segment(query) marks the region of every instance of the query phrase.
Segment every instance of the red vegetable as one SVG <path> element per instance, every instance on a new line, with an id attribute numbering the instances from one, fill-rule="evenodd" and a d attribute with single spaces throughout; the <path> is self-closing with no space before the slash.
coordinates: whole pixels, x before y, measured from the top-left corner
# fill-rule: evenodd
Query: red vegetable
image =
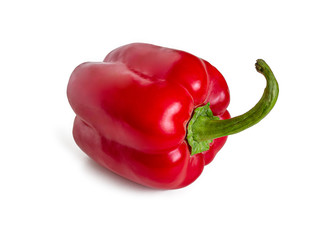
<path id="1" fill-rule="evenodd" d="M 67 93 L 70 104 L 77 115 L 74 122 L 73 135 L 76 142 L 81 149 L 94 160 L 103 166 L 120 175 L 133 181 L 149 187 L 164 189 L 172 189 L 184 187 L 193 182 L 201 173 L 205 165 L 211 162 L 226 141 L 228 135 L 239 132 L 259 122 L 272 108 L 277 100 L 278 92 L 278 85 L 268 65 L 262 60 L 257 60 L 256 67 L 267 79 L 267 85 L 264 94 L 258 104 L 248 112 L 240 116 L 229 119 L 230 115 L 226 109 L 229 103 L 229 90 L 224 78 L 217 69 L 204 60 L 182 51 L 165 48 L 147 44 L 136 43 L 120 47 L 109 53 L 103 62 L 89 62 L 79 65 L 72 74 L 68 86 Z"/>

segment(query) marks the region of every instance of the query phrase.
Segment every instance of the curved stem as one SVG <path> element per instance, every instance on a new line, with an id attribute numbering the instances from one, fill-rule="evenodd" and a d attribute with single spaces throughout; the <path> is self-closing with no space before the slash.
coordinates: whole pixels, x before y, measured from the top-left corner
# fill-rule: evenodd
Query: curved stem
<path id="1" fill-rule="evenodd" d="M 277 101 L 279 89 L 278 84 L 274 75 L 269 67 L 264 60 L 258 59 L 256 63 L 256 70 L 264 75 L 267 81 L 267 85 L 264 91 L 263 95 L 259 101 L 252 109 L 245 113 L 239 116 L 224 120 L 218 120 L 205 116 L 198 116 L 196 120 L 194 121 L 192 126 L 193 138 L 196 142 L 204 141 L 225 136 L 237 133 L 242 131 L 254 125 L 263 119 L 271 110 Z"/>

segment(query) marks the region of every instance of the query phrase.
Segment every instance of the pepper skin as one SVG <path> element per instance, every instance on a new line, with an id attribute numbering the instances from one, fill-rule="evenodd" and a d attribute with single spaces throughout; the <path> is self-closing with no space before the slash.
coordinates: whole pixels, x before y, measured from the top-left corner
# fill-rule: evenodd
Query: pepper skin
<path id="1" fill-rule="evenodd" d="M 70 78 L 67 90 L 67 95 L 71 106 L 76 114 L 73 130 L 73 135 L 76 143 L 86 154 L 101 165 L 118 174 L 137 183 L 153 188 L 164 189 L 173 189 L 185 187 L 198 178 L 206 164 L 210 163 L 225 143 L 228 134 L 212 140 L 208 150 L 192 155 L 190 146 L 186 138 L 187 134 L 187 126 L 196 108 L 209 103 L 212 114 L 223 121 L 230 118 L 227 108 L 230 99 L 228 87 L 224 78 L 218 70 L 206 61 L 183 51 L 170 49 L 148 44 L 134 43 L 117 48 L 107 55 L 103 62 L 87 62 L 80 65 L 75 69 Z"/>

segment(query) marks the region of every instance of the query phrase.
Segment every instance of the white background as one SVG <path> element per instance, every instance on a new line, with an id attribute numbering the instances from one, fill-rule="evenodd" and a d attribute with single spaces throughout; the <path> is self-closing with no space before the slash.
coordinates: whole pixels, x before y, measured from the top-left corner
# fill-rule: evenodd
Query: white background
<path id="1" fill-rule="evenodd" d="M 279 0 L 265 1 L 187 1 L 66 1 L 18 1 L 1 1 L 0 8 L 0 82 L 0 149 L 0 239 L 49 239 L 154 239 L 214 239 L 218 240 L 297 239 L 320 240 L 320 195 L 319 112 L 320 18 L 318 1 L 283 1 Z M 161 191 L 149 189 L 123 179 L 100 167 L 87 157 L 74 143 L 71 133 L 74 114 L 69 105 L 66 96 L 66 88 L 70 74 L 77 65 L 86 61 L 101 61 L 107 53 L 117 47 L 132 42 L 145 42 L 187 51 L 207 60 L 217 67 L 227 80 L 231 94 L 230 112 L 234 116 L 249 110 L 259 99 L 265 86 L 265 79 L 255 71 L 254 65 L 256 58 L 262 58 L 270 65 L 278 80 L 280 87 L 279 99 L 273 111 L 260 123 L 242 133 L 229 137 L 226 145 L 198 179 L 191 185 L 180 190 Z"/>

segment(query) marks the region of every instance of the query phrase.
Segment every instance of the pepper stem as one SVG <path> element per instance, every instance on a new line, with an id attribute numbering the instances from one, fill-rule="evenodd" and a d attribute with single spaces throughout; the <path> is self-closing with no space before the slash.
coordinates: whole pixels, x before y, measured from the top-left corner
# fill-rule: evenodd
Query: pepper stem
<path id="1" fill-rule="evenodd" d="M 224 120 L 219 120 L 207 114 L 198 114 L 198 116 L 192 116 L 197 118 L 196 119 L 192 119 L 189 124 L 188 129 L 188 134 L 187 139 L 192 148 L 192 155 L 203 151 L 208 150 L 208 146 L 202 150 L 198 148 L 194 150 L 191 142 L 195 142 L 198 144 L 202 142 L 207 142 L 210 140 L 221 137 L 238 133 L 254 125 L 263 119 L 271 110 L 275 104 L 277 100 L 279 91 L 278 84 L 274 75 L 269 67 L 264 60 L 258 59 L 255 65 L 258 72 L 263 74 L 267 81 L 267 85 L 264 91 L 263 95 L 259 101 L 252 109 L 245 113 L 239 116 Z"/>

